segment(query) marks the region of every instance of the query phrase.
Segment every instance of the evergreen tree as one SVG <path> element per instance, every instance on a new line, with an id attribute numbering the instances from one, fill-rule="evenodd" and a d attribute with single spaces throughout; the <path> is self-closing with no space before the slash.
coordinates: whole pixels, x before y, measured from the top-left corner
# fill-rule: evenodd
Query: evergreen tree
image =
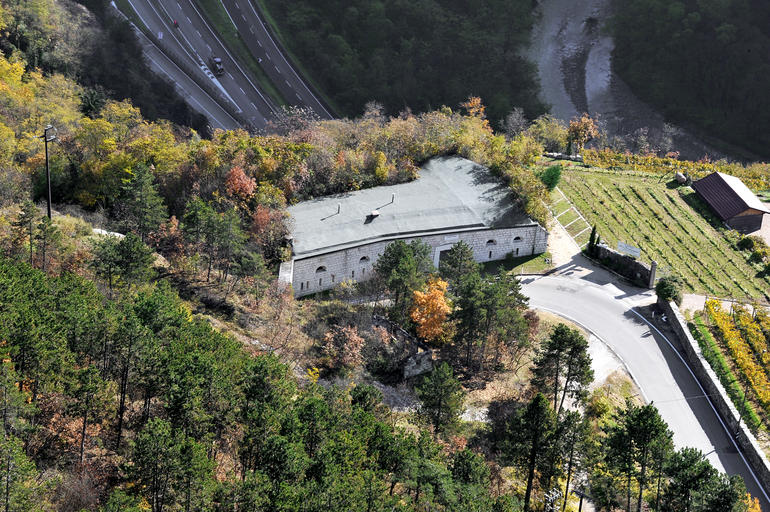
<path id="1" fill-rule="evenodd" d="M 417 395 L 422 403 L 418 413 L 427 420 L 437 432 L 444 432 L 455 424 L 461 411 L 464 397 L 460 383 L 454 377 L 452 369 L 447 363 L 443 362 L 429 374 L 424 377 L 421 383 L 416 389 Z"/>
<path id="2" fill-rule="evenodd" d="M 47 217 L 42 217 L 37 226 L 35 237 L 37 244 L 38 250 L 40 254 L 41 268 L 44 272 L 47 270 L 51 254 L 57 251 L 60 247 L 62 236 L 61 232 L 55 224 Z"/>
<path id="3" fill-rule="evenodd" d="M 439 263 L 439 272 L 441 277 L 449 283 L 451 289 L 457 288 L 463 276 L 478 271 L 479 266 L 475 261 L 473 254 L 473 250 L 463 241 L 458 241 L 443 257 Z"/>
<path id="4" fill-rule="evenodd" d="M 28 200 L 21 204 L 20 214 L 11 222 L 13 239 L 15 245 L 23 245 L 25 238 L 28 242 L 29 246 L 29 264 L 33 266 L 33 244 L 35 237 L 35 231 L 39 214 L 37 207 L 33 202 Z"/>
<path id="5" fill-rule="evenodd" d="M 162 200 L 155 187 L 153 174 L 147 166 L 137 164 L 130 173 L 131 177 L 125 180 L 117 207 L 118 217 L 124 229 L 138 234 L 143 243 L 146 239 L 147 235 L 158 228 L 167 218 L 167 212 Z"/>
<path id="6" fill-rule="evenodd" d="M 549 405 L 548 401 L 542 393 L 538 393 L 523 410 L 517 411 L 512 417 L 508 425 L 506 437 L 503 444 L 503 453 L 505 458 L 526 472 L 526 487 L 523 506 L 524 512 L 529 512 L 535 474 L 551 468 L 552 462 L 550 455 L 555 440 L 556 420 L 554 412 Z"/>
<path id="7" fill-rule="evenodd" d="M 552 397 L 554 410 L 559 417 L 564 407 L 565 400 L 568 396 L 574 400 L 584 400 L 587 395 L 587 387 L 593 380 L 593 371 L 591 367 L 591 359 L 588 353 L 588 342 L 578 330 L 569 327 L 564 324 L 559 324 L 554 329 L 538 355 L 535 364 L 534 372 L 535 377 L 534 382 L 542 391 L 549 393 Z"/>

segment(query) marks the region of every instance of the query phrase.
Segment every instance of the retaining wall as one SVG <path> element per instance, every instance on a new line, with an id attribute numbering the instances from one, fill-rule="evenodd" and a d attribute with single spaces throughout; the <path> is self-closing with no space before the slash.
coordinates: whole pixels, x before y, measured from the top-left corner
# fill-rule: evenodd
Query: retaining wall
<path id="1" fill-rule="evenodd" d="M 655 265 L 651 266 L 632 257 L 618 252 L 603 244 L 601 244 L 596 247 L 596 253 L 592 256 L 605 266 L 625 277 L 629 279 L 634 283 L 642 287 L 652 288 L 654 286 L 655 272 Z"/>
<path id="2" fill-rule="evenodd" d="M 718 377 L 704 357 L 698 344 L 692 335 L 683 316 L 674 302 L 666 302 L 659 299 L 657 303 L 667 316 L 670 324 L 676 334 L 685 359 L 721 417 L 731 432 L 738 433 L 734 438 L 764 489 L 770 489 L 770 464 L 758 444 L 754 436 L 743 421 L 739 422 L 739 414 L 722 385 Z"/>

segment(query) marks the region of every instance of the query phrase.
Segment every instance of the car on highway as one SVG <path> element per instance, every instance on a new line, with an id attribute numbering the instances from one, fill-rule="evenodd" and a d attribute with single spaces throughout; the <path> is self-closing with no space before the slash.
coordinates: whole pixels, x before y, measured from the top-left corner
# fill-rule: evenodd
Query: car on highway
<path id="1" fill-rule="evenodd" d="M 212 72 L 216 76 L 222 76 L 224 73 L 224 68 L 222 63 L 222 59 L 220 57 L 212 56 L 210 59 L 210 64 Z"/>

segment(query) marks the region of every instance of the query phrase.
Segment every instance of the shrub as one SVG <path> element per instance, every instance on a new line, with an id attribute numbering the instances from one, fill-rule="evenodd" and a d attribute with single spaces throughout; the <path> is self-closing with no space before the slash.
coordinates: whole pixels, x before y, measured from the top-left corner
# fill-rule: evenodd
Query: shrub
<path id="1" fill-rule="evenodd" d="M 540 175 L 540 179 L 549 191 L 553 190 L 558 184 L 560 180 L 562 171 L 562 166 L 558 164 L 550 166 L 543 171 Z"/>
<path id="2" fill-rule="evenodd" d="M 677 305 L 681 305 L 682 299 L 682 292 L 684 284 L 681 278 L 671 275 L 673 276 L 666 276 L 659 280 L 655 287 L 656 294 L 661 299 L 667 301 L 674 301 Z"/>

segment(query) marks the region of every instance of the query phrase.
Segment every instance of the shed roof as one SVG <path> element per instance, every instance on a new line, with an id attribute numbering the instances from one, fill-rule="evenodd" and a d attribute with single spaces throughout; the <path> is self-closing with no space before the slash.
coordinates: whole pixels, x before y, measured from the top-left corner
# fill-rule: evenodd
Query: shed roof
<path id="1" fill-rule="evenodd" d="M 693 187 L 715 211 L 722 220 L 727 220 L 747 210 L 752 209 L 762 213 L 770 213 L 766 206 L 761 202 L 739 178 L 719 172 L 715 172 L 693 183 Z"/>
<path id="2" fill-rule="evenodd" d="M 422 168 L 419 179 L 403 184 L 379 187 L 305 201 L 288 208 L 294 223 L 292 234 L 294 255 L 299 258 L 312 256 L 382 239 L 442 232 L 510 227 L 536 224 L 515 205 L 509 188 L 486 168 L 467 159 L 456 157 L 439 157 L 431 160 Z M 379 215 L 372 216 L 374 209 Z"/>

